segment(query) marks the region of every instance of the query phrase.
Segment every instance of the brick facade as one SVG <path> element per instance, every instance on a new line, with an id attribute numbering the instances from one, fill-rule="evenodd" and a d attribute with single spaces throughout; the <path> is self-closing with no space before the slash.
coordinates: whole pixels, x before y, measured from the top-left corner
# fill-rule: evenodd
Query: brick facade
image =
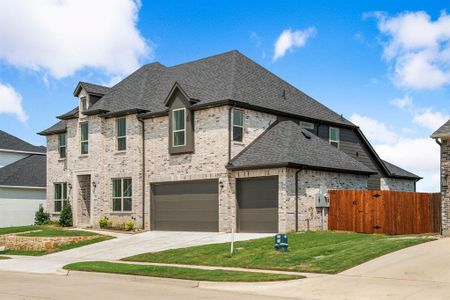
<path id="1" fill-rule="evenodd" d="M 415 192 L 416 187 L 414 186 L 416 185 L 414 180 L 409 179 L 387 178 L 381 178 L 380 181 L 380 189 L 383 190 L 397 191 L 410 192 Z"/>
<path id="2" fill-rule="evenodd" d="M 450 236 L 450 140 L 443 139 L 441 147 L 441 182 L 442 204 L 442 233 L 447 236 Z"/>

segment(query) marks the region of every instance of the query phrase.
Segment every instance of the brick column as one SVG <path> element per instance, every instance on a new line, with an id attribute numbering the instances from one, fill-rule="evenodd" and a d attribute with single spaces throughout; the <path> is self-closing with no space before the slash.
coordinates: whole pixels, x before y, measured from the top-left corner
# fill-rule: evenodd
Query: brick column
<path id="1" fill-rule="evenodd" d="M 448 140 L 442 140 L 441 153 L 441 182 L 442 204 L 442 231 L 443 235 L 450 236 L 450 139 Z"/>

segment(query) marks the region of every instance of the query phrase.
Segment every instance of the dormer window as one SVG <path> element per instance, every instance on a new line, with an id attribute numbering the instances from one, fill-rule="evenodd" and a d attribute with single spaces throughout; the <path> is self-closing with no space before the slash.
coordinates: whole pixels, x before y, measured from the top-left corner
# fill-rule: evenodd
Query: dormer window
<path id="1" fill-rule="evenodd" d="M 339 136 L 339 128 L 331 127 L 329 129 L 329 143 L 337 148 L 339 148 L 339 141 L 340 143 Z"/>
<path id="2" fill-rule="evenodd" d="M 81 97 L 80 100 L 80 106 L 81 112 L 85 112 L 89 107 L 87 106 L 89 106 L 88 102 L 87 97 Z"/>
<path id="3" fill-rule="evenodd" d="M 172 111 L 172 137 L 173 147 L 178 147 L 187 145 L 186 144 L 186 109 L 184 108 L 179 108 L 181 109 L 176 109 Z"/>

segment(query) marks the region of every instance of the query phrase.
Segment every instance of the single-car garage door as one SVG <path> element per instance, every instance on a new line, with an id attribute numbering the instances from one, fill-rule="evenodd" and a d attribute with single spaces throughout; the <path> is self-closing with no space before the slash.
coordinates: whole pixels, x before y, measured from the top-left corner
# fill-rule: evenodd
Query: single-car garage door
<path id="1" fill-rule="evenodd" d="M 188 181 L 152 184 L 151 188 L 152 192 L 151 205 L 151 222 L 153 230 L 188 231 L 218 231 L 218 180 L 208 180 L 206 181 Z"/>
<path id="2" fill-rule="evenodd" d="M 238 206 L 238 230 L 241 232 L 278 232 L 278 176 L 268 176 L 266 177 L 243 178 L 237 179 L 236 187 Z"/>

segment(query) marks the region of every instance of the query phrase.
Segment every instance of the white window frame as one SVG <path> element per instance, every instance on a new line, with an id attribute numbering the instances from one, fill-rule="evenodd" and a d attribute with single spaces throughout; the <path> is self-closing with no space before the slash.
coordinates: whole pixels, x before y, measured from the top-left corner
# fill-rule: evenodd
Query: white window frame
<path id="1" fill-rule="evenodd" d="M 82 96 L 84 97 L 80 97 L 80 111 L 83 112 L 87 111 L 89 108 L 89 104 L 88 97 L 86 96 Z"/>
<path id="2" fill-rule="evenodd" d="M 133 187 L 133 181 L 131 177 L 124 177 L 122 178 L 112 178 L 111 181 L 111 192 L 112 190 L 111 199 L 111 211 L 114 213 L 119 213 L 124 212 L 128 213 L 133 211 L 133 191 L 132 193 Z M 124 180 L 130 180 L 131 184 L 131 196 L 124 197 Z M 120 180 L 121 197 L 114 197 L 114 181 L 116 180 Z M 131 206 L 130 210 L 124 210 L 124 199 L 127 199 L 125 198 L 130 198 L 131 202 Z M 121 210 L 114 210 L 114 199 L 120 199 L 121 205 Z"/>
<path id="3" fill-rule="evenodd" d="M 176 109 L 172 110 L 172 146 L 175 147 L 181 147 L 186 146 L 187 139 L 186 132 L 187 119 L 186 112 L 186 108 L 178 108 L 180 109 Z M 184 111 L 184 127 L 185 128 L 176 130 L 174 129 L 175 125 L 175 112 L 177 111 Z M 184 144 L 176 145 L 175 144 L 175 133 L 179 133 L 177 132 L 183 132 L 184 134 Z"/>
<path id="4" fill-rule="evenodd" d="M 127 122 L 126 117 L 119 117 L 118 119 L 117 117 L 116 123 L 117 141 L 117 151 L 126 151 L 127 147 L 127 138 L 126 140 L 127 133 L 126 135 L 127 127 Z M 124 120 L 125 124 L 125 132 L 123 136 L 120 136 L 119 133 L 119 120 Z M 120 140 L 123 139 L 125 140 L 125 148 L 123 149 L 119 149 L 119 140 Z"/>
<path id="5" fill-rule="evenodd" d="M 232 138 L 233 142 L 238 142 L 242 143 L 244 140 L 244 135 L 245 117 L 245 112 L 243 109 L 239 109 L 233 108 L 232 121 Z M 238 111 L 242 113 L 242 125 L 236 125 L 234 122 L 234 112 L 237 111 Z M 234 127 L 241 128 L 242 130 L 241 140 L 235 140 L 234 131 Z"/>
<path id="6" fill-rule="evenodd" d="M 67 183 L 65 182 L 55 182 L 53 185 L 53 189 L 54 203 L 53 210 L 55 213 L 59 213 L 63 210 L 65 203 L 67 203 L 68 198 L 67 187 Z M 57 185 L 61 185 L 61 199 L 56 199 L 56 187 Z M 61 210 L 56 210 L 56 202 L 61 202 Z M 64 199 L 64 193 L 66 197 Z"/>
<path id="7" fill-rule="evenodd" d="M 60 133 L 58 136 L 58 144 L 59 158 L 61 159 L 65 159 L 67 156 L 67 134 L 65 133 Z M 64 136 L 64 140 L 65 144 L 63 145 L 61 145 L 61 136 Z M 61 155 L 62 151 L 63 148 L 64 150 L 64 157 Z"/>
<path id="8" fill-rule="evenodd" d="M 329 127 L 329 142 L 330 144 L 335 143 L 337 144 L 337 148 L 339 149 L 340 143 L 340 139 L 339 137 L 340 133 L 339 128 L 335 127 Z M 332 138 L 330 137 L 332 137 L 331 133 L 334 128 L 337 132 L 337 140 L 332 140 Z"/>
<path id="9" fill-rule="evenodd" d="M 88 121 L 83 121 L 85 122 L 80 122 L 80 151 L 81 155 L 88 155 L 89 151 L 89 125 Z M 82 124 L 87 124 L 87 135 L 86 140 L 83 140 L 82 137 Z M 82 151 L 83 147 L 83 143 L 86 143 L 88 148 L 86 153 L 83 153 Z"/>
<path id="10" fill-rule="evenodd" d="M 301 120 L 300 124 L 302 128 L 313 130 L 315 129 L 315 124 L 310 122 L 302 121 Z"/>

